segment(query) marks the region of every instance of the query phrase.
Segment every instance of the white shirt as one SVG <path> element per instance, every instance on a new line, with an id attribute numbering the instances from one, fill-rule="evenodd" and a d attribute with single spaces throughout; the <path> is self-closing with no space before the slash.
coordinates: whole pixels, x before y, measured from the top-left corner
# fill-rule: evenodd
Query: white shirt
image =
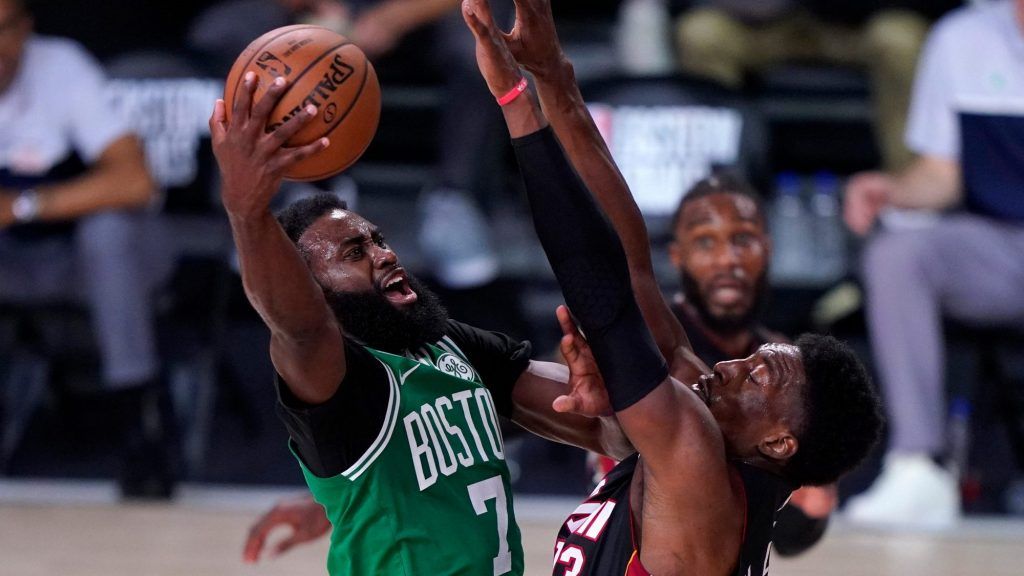
<path id="1" fill-rule="evenodd" d="M 1024 35 L 1016 17 L 1012 0 L 999 0 L 954 11 L 936 24 L 924 48 L 918 68 L 909 116 L 906 143 L 916 153 L 957 160 L 961 153 L 960 112 L 971 112 L 1024 116 Z"/>
<path id="2" fill-rule="evenodd" d="M 957 10 L 938 23 L 927 42 L 918 70 L 908 123 L 907 144 L 916 153 L 960 162 L 965 192 L 963 207 L 972 212 L 1010 222 L 1024 223 L 1024 31 L 1016 16 L 1013 0 L 1000 0 L 978 6 Z"/>
<path id="3" fill-rule="evenodd" d="M 105 91 L 106 79 L 100 66 L 79 44 L 67 39 L 33 36 L 26 43 L 17 74 L 9 88 L 0 95 L 0 169 L 19 176 L 42 176 L 76 152 L 84 163 L 90 164 L 97 160 L 110 144 L 130 131 L 127 123 L 109 102 Z"/>

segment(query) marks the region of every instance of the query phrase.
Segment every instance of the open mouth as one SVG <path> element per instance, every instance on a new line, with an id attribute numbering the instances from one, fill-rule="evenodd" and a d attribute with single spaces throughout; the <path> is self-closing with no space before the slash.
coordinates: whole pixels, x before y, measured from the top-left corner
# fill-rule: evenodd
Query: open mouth
<path id="1" fill-rule="evenodd" d="M 383 294 L 388 301 L 395 305 L 402 306 L 414 303 L 419 297 L 409 284 L 407 276 L 402 268 L 397 268 L 387 276 L 384 279 L 381 284 Z"/>
<path id="2" fill-rule="evenodd" d="M 696 383 L 691 386 L 691 389 L 700 396 L 706 405 L 710 405 L 711 397 L 711 387 L 714 376 L 710 374 L 706 374 L 699 377 Z"/>
<path id="3" fill-rule="evenodd" d="M 708 299 L 720 305 L 736 305 L 746 297 L 746 287 L 743 283 L 733 280 L 714 282 L 709 286 L 708 293 Z"/>

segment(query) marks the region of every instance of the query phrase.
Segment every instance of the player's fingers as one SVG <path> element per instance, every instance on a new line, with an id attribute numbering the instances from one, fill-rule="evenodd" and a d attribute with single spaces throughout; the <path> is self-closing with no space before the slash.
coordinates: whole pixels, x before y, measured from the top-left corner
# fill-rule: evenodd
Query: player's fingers
<path id="1" fill-rule="evenodd" d="M 493 29 L 496 27 L 488 0 L 469 0 L 473 6 L 473 12 L 486 29 Z"/>
<path id="2" fill-rule="evenodd" d="M 560 305 L 556 310 L 556 316 L 563 334 L 566 335 L 575 335 L 579 333 L 578 327 L 573 319 L 569 310 L 566 305 Z"/>
<path id="3" fill-rule="evenodd" d="M 309 104 L 300 112 L 273 131 L 270 140 L 275 149 L 284 145 L 287 141 L 301 130 L 317 114 L 318 110 L 316 106 Z"/>
<path id="4" fill-rule="evenodd" d="M 241 123 L 250 117 L 252 99 L 256 86 L 256 76 L 254 72 L 248 70 L 243 77 L 242 86 L 236 92 L 232 108 L 232 115 L 236 123 Z"/>
<path id="5" fill-rule="evenodd" d="M 562 395 L 555 398 L 552 403 L 552 408 L 555 412 L 562 413 L 568 413 L 577 411 L 579 407 L 579 401 L 574 397 L 566 395 Z"/>
<path id="6" fill-rule="evenodd" d="M 253 107 L 251 116 L 252 124 L 261 129 L 265 125 L 270 114 L 286 90 L 286 80 L 281 77 L 277 77 L 270 85 L 265 93 Z"/>
<path id="7" fill-rule="evenodd" d="M 517 24 L 526 20 L 526 18 L 530 13 L 532 9 L 531 2 L 528 0 L 513 0 L 514 4 Z"/>
<path id="8" fill-rule="evenodd" d="M 314 142 L 300 147 L 282 149 L 271 161 L 271 171 L 282 171 L 295 164 L 310 157 L 315 154 L 328 147 L 330 143 L 329 138 L 323 137 Z"/>
<path id="9" fill-rule="evenodd" d="M 223 99 L 216 99 L 213 110 L 209 119 L 209 127 L 211 136 L 215 142 L 223 138 L 227 128 L 226 121 L 226 107 Z"/>
<path id="10" fill-rule="evenodd" d="M 268 521 L 268 517 L 264 516 L 251 527 L 244 546 L 243 553 L 243 561 L 247 563 L 254 563 L 258 561 L 261 553 L 264 548 L 267 536 L 273 527 L 273 523 Z"/>
<path id="11" fill-rule="evenodd" d="M 271 554 L 271 557 L 277 557 L 283 554 L 298 544 L 309 539 L 301 538 L 297 532 L 296 532 L 287 538 L 279 542 L 274 548 Z"/>
<path id="12" fill-rule="evenodd" d="M 517 20 L 528 24 L 534 19 L 544 6 L 544 0 L 514 0 L 515 9 L 516 9 Z"/>
<path id="13" fill-rule="evenodd" d="M 488 32 L 485 24 L 481 21 L 474 8 L 475 0 L 464 0 L 462 6 L 463 17 L 474 36 L 479 39 L 487 36 Z"/>
<path id="14" fill-rule="evenodd" d="M 580 356 L 580 351 L 576 344 L 576 339 L 575 335 L 568 334 L 563 336 L 560 341 L 559 344 L 560 351 L 570 367 L 576 366 L 575 365 Z"/>

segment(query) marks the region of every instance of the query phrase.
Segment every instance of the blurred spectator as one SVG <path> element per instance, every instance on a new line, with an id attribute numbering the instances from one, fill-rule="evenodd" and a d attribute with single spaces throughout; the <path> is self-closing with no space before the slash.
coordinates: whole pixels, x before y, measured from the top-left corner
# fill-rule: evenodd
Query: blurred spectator
<path id="1" fill-rule="evenodd" d="M 927 20 L 917 12 L 903 8 L 905 3 L 897 1 L 845 3 L 799 0 L 706 0 L 681 15 L 675 24 L 680 64 L 688 72 L 710 77 L 731 86 L 740 86 L 745 72 L 762 70 L 785 61 L 819 61 L 868 67 L 871 75 L 876 111 L 876 130 L 880 150 L 887 169 L 902 168 L 911 158 L 902 141 L 916 60 L 927 29 Z"/>
<path id="2" fill-rule="evenodd" d="M 947 457 L 945 430 L 943 316 L 978 325 L 1024 326 L 1024 57 L 1024 0 L 1001 0 L 959 10 L 938 23 L 929 39 L 920 62 L 906 139 L 917 157 L 903 172 L 859 174 L 849 181 L 844 217 L 855 232 L 865 234 L 886 207 L 949 212 L 930 220 L 899 218 L 897 213 L 883 213 L 884 230 L 869 243 L 863 259 L 870 337 L 889 412 L 890 442 L 881 475 L 867 493 L 849 502 L 850 517 L 861 521 L 947 525 L 959 514 L 959 493 L 956 476 L 937 464 Z"/>
<path id="3" fill-rule="evenodd" d="M 619 8 L 614 38 L 617 56 L 623 72 L 633 75 L 655 75 L 671 73 L 676 66 L 671 44 L 669 0 L 623 0 Z"/>
<path id="4" fill-rule="evenodd" d="M 439 280 L 446 288 L 465 289 L 481 286 L 496 278 L 499 264 L 484 218 L 473 198 L 484 193 L 476 187 L 488 138 L 501 132 L 500 116 L 476 66 L 474 41 L 459 14 L 460 0 L 225 0 L 206 11 L 194 23 L 189 40 L 191 47 L 221 63 L 222 74 L 251 40 L 272 28 L 300 22 L 322 25 L 344 34 L 364 50 L 380 72 L 395 67 L 405 71 L 422 67 L 439 71 L 446 81 L 439 133 L 440 164 L 433 184 L 427 186 L 419 202 L 421 214 L 420 247 Z M 492 3 L 497 21 L 510 21 L 512 0 L 500 0 Z"/>
<path id="5" fill-rule="evenodd" d="M 722 172 L 700 181 L 689 190 L 680 203 L 673 218 L 674 239 L 669 252 L 673 267 L 679 272 L 682 290 L 671 299 L 671 307 L 687 335 L 697 357 L 710 367 L 719 362 L 750 356 L 764 343 L 789 342 L 785 337 L 769 330 L 756 321 L 765 297 L 770 256 L 770 244 L 761 197 L 751 186 L 738 177 Z M 812 546 L 824 534 L 830 514 L 836 503 L 836 489 L 829 487 L 806 487 L 794 493 L 791 503 L 780 515 L 774 539 L 775 548 L 783 555 L 797 554 Z M 614 463 L 603 457 L 594 476 L 599 481 Z"/>
<path id="6" fill-rule="evenodd" d="M 101 354 L 103 380 L 116 407 L 125 448 L 121 485 L 124 496 L 168 496 L 171 488 L 157 408 L 159 370 L 150 297 L 160 261 L 146 252 L 148 231 L 141 210 L 150 202 L 154 189 L 139 143 L 104 98 L 104 74 L 88 53 L 73 41 L 34 35 L 32 19 L 21 0 L 0 0 L 0 151 L 0 300 L 18 305 L 71 301 L 82 302 L 88 307 Z"/>

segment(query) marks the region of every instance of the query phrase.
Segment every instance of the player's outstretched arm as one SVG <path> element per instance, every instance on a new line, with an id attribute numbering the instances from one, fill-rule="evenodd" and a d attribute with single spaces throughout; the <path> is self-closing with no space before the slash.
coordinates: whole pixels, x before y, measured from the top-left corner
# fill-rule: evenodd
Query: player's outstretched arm
<path id="1" fill-rule="evenodd" d="M 666 302 L 657 283 L 652 264 L 649 236 L 643 217 L 594 122 L 584 102 L 576 82 L 572 65 L 563 52 L 557 36 L 549 0 L 516 0 L 516 23 L 507 36 L 507 43 L 517 62 L 533 75 L 542 108 L 574 168 L 594 196 L 614 227 L 625 249 L 634 293 L 646 321 L 662 354 L 669 359 L 678 347 L 690 348 L 685 332 Z"/>
<path id="2" fill-rule="evenodd" d="M 658 470 L 701 470 L 700 462 L 691 461 L 694 466 L 680 466 L 678 456 L 688 451 L 724 461 L 721 439 L 708 412 L 696 395 L 669 378 L 664 360 L 655 345 L 634 298 L 626 258 L 621 242 L 571 165 L 550 129 L 540 128 L 519 137 L 525 125 L 545 126 L 527 93 L 503 108 L 527 191 L 533 220 L 540 240 L 569 307 L 576 314 L 602 373 L 613 408 L 631 442 Z M 486 0 L 464 0 L 463 13 L 476 38 L 477 60 L 492 94 L 497 96 L 516 84 L 520 73 L 506 45 L 507 37 L 494 25 Z"/>
<path id="3" fill-rule="evenodd" d="M 284 91 L 287 82 L 279 78 L 257 103 L 252 102 L 256 87 L 256 75 L 249 71 L 235 100 L 229 123 L 224 101 L 217 100 L 210 122 L 213 148 L 222 174 L 222 200 L 228 215 L 239 258 L 244 289 L 249 300 L 271 330 L 271 356 L 276 368 L 298 399 L 311 403 L 321 403 L 332 396 L 345 374 L 345 358 L 341 331 L 319 287 L 312 277 L 301 256 L 269 209 L 270 200 L 277 194 L 285 169 L 327 147 L 326 137 L 303 147 L 287 148 L 284 143 L 317 113 L 312 105 L 281 127 L 269 133 L 265 131 L 268 115 Z"/>

